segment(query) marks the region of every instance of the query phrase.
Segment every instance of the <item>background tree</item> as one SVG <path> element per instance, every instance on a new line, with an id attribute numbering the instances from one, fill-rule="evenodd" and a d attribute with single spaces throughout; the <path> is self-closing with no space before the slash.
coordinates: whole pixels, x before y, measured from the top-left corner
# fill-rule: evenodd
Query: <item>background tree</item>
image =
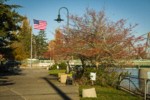
<path id="1" fill-rule="evenodd" d="M 48 44 L 48 50 L 44 53 L 44 57 L 51 60 L 55 60 L 54 59 L 55 54 L 54 56 L 55 51 L 54 50 L 55 40 L 50 40 Z"/>
<path id="2" fill-rule="evenodd" d="M 48 45 L 46 37 L 46 35 L 45 31 L 41 30 L 41 32 L 40 30 L 38 35 L 34 35 L 33 38 L 33 45 L 34 51 L 33 49 L 34 53 L 33 51 L 34 55 L 34 58 L 44 58 L 44 53 L 49 49 L 47 47 Z"/>
<path id="3" fill-rule="evenodd" d="M 20 60 L 22 60 L 30 57 L 31 45 L 31 41 L 32 27 L 31 27 L 29 22 L 27 18 L 26 17 L 23 21 L 22 26 L 21 24 L 21 28 L 17 35 L 18 40 L 11 45 L 11 46 L 14 50 L 13 55 L 14 53 L 15 59 Z"/>
<path id="4" fill-rule="evenodd" d="M 13 34 L 13 31 L 16 31 L 20 29 L 20 24 L 18 23 L 21 23 L 24 17 L 18 14 L 15 10 L 15 9 L 21 7 L 18 5 L 9 5 L 4 2 L 7 0 L 1 0 L 0 3 L 0 10 L 1 8 L 0 13 L 0 38 L 1 36 L 0 41 L 1 42 L 0 45 L 1 43 L 0 48 L 0 54 L 4 56 L 6 58 L 10 58 L 8 57 L 14 58 L 12 52 L 13 51 L 11 47 L 10 49 L 10 43 L 11 45 L 12 41 L 16 39 L 16 34 Z"/>
<path id="5" fill-rule="evenodd" d="M 48 47 L 48 51 L 50 55 L 50 56 L 55 62 L 56 63 L 62 60 L 66 60 L 66 55 L 63 55 L 63 49 L 62 51 L 63 47 L 62 48 L 63 44 L 63 35 L 60 29 L 56 29 L 55 32 L 55 37 L 53 41 L 52 39 L 49 43 Z M 48 53 L 47 54 L 48 56 Z"/>

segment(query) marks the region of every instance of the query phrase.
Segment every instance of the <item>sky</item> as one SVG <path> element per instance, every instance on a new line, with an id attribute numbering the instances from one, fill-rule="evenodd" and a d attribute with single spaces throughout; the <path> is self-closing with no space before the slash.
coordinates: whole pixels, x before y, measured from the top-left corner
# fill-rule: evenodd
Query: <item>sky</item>
<path id="1" fill-rule="evenodd" d="M 120 19 L 126 19 L 127 21 L 127 26 L 130 24 L 138 24 L 138 25 L 133 31 L 135 32 L 133 32 L 135 36 L 139 36 L 146 33 L 150 32 L 150 0 L 10 0 L 6 3 L 9 4 L 15 4 L 20 5 L 23 7 L 16 10 L 19 14 L 26 16 L 29 19 L 30 23 L 30 24 L 33 28 L 33 19 L 42 20 L 48 21 L 47 22 L 47 27 L 45 31 L 47 35 L 47 39 L 50 40 L 54 39 L 54 34 L 56 29 L 63 26 L 64 25 L 66 25 L 67 19 L 67 12 L 65 9 L 61 9 L 60 13 L 62 18 L 63 20 L 64 18 L 64 22 L 58 23 L 55 21 L 53 20 L 57 18 L 59 8 L 63 7 L 67 7 L 69 11 L 69 15 L 75 15 L 82 16 L 85 12 L 86 8 L 90 8 L 93 9 L 98 12 L 102 10 L 105 10 L 106 16 L 109 20 L 114 21 L 114 22 Z M 37 30 L 33 29 L 33 34 L 38 34 L 39 30 Z"/>

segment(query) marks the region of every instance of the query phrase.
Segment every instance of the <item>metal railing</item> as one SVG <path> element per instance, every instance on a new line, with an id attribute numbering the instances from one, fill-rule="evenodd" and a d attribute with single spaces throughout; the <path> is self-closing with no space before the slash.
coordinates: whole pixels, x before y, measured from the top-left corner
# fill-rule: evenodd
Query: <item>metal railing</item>
<path id="1" fill-rule="evenodd" d="M 150 99 L 150 79 L 139 78 L 134 76 L 125 76 L 127 77 L 120 78 L 121 80 L 119 87 L 122 89 L 127 91 L 133 94 L 140 95 L 144 97 L 144 100 L 149 99 Z"/>

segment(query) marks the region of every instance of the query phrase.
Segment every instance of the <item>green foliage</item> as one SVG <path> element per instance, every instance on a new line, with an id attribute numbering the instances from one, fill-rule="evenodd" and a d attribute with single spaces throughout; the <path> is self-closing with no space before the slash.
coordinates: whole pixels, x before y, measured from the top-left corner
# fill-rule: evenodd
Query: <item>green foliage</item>
<path id="1" fill-rule="evenodd" d="M 59 68 L 62 69 L 66 69 L 67 65 L 65 62 L 61 62 L 63 63 L 58 64 Z"/>
<path id="2" fill-rule="evenodd" d="M 49 70 L 49 74 L 56 75 L 58 75 L 58 73 L 65 73 L 67 71 L 65 70 L 55 70 L 51 69 L 53 70 Z"/>
<path id="3" fill-rule="evenodd" d="M 64 62 L 59 63 L 61 64 L 55 64 L 51 66 L 52 71 L 53 70 L 57 69 L 57 66 L 59 66 L 59 70 L 66 70 L 67 64 Z"/>
<path id="4" fill-rule="evenodd" d="M 94 85 L 98 85 L 104 87 L 112 87 L 117 88 L 118 84 L 120 84 L 120 76 L 123 77 L 128 75 L 128 72 L 119 72 L 118 73 L 117 68 L 101 68 L 97 69 L 94 67 L 86 67 L 82 76 L 80 73 L 78 74 L 77 75 L 78 80 L 79 84 L 90 85 L 92 84 L 90 78 L 90 72 L 95 72 L 96 74 L 96 81 L 94 81 Z"/>
<path id="5" fill-rule="evenodd" d="M 110 69 L 106 69 L 104 70 L 100 69 L 97 71 L 97 75 L 96 84 L 102 86 L 109 86 L 116 87 L 118 81 L 119 73 L 115 71 L 112 70 L 114 69 L 108 68 Z"/>
<path id="6" fill-rule="evenodd" d="M 17 60 L 21 60 L 19 61 L 23 60 L 28 57 L 26 54 L 26 52 L 24 48 L 24 45 L 20 42 L 17 41 L 15 42 L 10 46 L 14 49 L 13 52 L 14 58 Z"/>
<path id="7" fill-rule="evenodd" d="M 35 56 L 35 58 L 39 58 L 39 59 L 43 58 L 44 54 L 47 50 L 48 48 L 47 47 L 48 45 L 45 31 L 41 30 L 41 32 L 40 30 L 38 35 L 34 35 L 33 38 L 33 50 L 36 52 L 33 52 Z"/>
<path id="8" fill-rule="evenodd" d="M 22 24 L 21 29 L 18 34 L 18 43 L 19 43 L 23 46 L 19 46 L 18 44 L 17 48 L 19 48 L 15 50 L 16 54 L 16 56 L 18 56 L 22 55 L 23 57 L 23 59 L 25 59 L 29 57 L 30 57 L 31 45 L 31 41 L 32 27 L 31 27 L 29 22 L 27 18 L 25 19 L 24 19 Z M 20 52 L 17 51 L 20 50 Z"/>
<path id="9" fill-rule="evenodd" d="M 50 70 L 56 70 L 58 65 L 59 64 L 55 64 L 51 66 Z"/>
<path id="10" fill-rule="evenodd" d="M 0 36 L 2 36 L 6 37 L 11 34 L 12 31 L 15 31 L 20 29 L 20 27 L 18 23 L 21 23 L 24 17 L 18 14 L 15 10 L 15 8 L 21 7 L 18 5 L 11 5 L 5 4 L 5 1 L 3 0 L 0 4 L 0 10 L 1 8 L 0 13 L 0 31 L 1 29 L 0 34 L 1 32 Z"/>
<path id="11" fill-rule="evenodd" d="M 96 72 L 96 70 L 92 67 L 87 67 L 84 71 L 83 76 L 82 73 L 78 72 L 77 73 L 76 77 L 78 77 L 76 78 L 80 80 L 80 82 L 79 80 L 80 84 L 88 85 L 91 84 L 90 77 L 90 72 Z M 80 78 L 81 78 L 82 79 L 80 79 Z"/>
<path id="12" fill-rule="evenodd" d="M 17 40 L 17 38 L 16 34 L 15 34 L 12 32 L 20 30 L 20 24 L 24 18 L 24 17 L 19 14 L 14 10 L 19 7 L 21 6 L 17 5 L 9 5 L 4 3 L 8 0 L 1 0 L 0 3 L 0 35 L 1 39 L 0 44 L 3 44 L 1 45 L 0 46 L 0 50 L 1 54 L 3 54 L 5 58 L 10 59 L 8 58 L 14 59 L 14 56 L 12 52 L 13 52 L 13 48 L 10 47 L 10 45 L 15 41 L 13 40 Z"/>

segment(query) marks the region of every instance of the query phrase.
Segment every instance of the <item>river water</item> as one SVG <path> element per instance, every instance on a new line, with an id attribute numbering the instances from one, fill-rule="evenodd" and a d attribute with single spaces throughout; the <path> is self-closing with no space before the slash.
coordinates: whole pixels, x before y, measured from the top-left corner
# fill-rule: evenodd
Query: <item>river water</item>
<path id="1" fill-rule="evenodd" d="M 138 89 L 139 87 L 139 78 L 138 80 L 139 74 L 139 69 L 137 68 L 127 68 L 123 69 L 124 72 L 128 72 L 128 75 L 129 73 L 132 77 L 136 77 L 134 78 L 130 78 L 131 81 L 132 79 L 132 81 Z M 133 88 L 135 87 L 131 85 L 134 85 L 132 84 L 131 84 L 129 80 L 128 79 L 124 79 L 121 84 L 121 86 L 127 87 L 130 88 L 132 87 Z"/>
<path id="2" fill-rule="evenodd" d="M 123 70 L 128 71 L 128 73 L 132 74 L 130 75 L 133 76 L 138 77 L 139 71 L 139 69 L 137 68 L 126 68 Z"/>

